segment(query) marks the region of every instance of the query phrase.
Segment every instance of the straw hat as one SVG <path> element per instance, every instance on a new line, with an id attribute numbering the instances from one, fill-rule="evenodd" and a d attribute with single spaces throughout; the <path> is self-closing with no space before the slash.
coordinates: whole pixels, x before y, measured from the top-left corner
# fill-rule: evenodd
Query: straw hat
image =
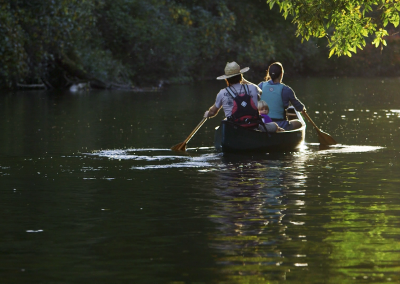
<path id="1" fill-rule="evenodd" d="M 240 69 L 240 66 L 235 62 L 229 62 L 226 64 L 225 71 L 225 75 L 224 75 L 217 77 L 217 80 L 221 80 L 229 78 L 246 72 L 251 68 L 247 67 Z"/>

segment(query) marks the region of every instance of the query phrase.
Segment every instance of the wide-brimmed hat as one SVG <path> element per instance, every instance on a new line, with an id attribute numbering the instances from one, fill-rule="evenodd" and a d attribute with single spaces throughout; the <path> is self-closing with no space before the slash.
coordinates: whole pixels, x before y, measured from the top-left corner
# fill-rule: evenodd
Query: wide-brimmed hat
<path id="1" fill-rule="evenodd" d="M 240 69 L 240 66 L 235 62 L 229 62 L 226 64 L 225 71 L 225 75 L 224 75 L 217 77 L 217 80 L 221 80 L 229 78 L 246 72 L 251 68 L 247 67 Z"/>

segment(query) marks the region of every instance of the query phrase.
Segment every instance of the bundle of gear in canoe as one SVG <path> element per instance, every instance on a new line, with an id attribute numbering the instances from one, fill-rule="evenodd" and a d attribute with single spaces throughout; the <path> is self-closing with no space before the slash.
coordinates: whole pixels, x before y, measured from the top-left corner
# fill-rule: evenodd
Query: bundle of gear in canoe
<path id="1" fill-rule="evenodd" d="M 262 122 L 258 109 L 255 105 L 252 98 L 249 94 L 248 86 L 243 84 L 244 88 L 244 93 L 241 93 L 241 89 L 238 94 L 233 88 L 229 87 L 226 88 L 227 92 L 233 97 L 233 106 L 231 116 L 227 117 L 227 120 L 238 124 L 243 127 L 250 128 L 254 128 L 263 123 Z"/>

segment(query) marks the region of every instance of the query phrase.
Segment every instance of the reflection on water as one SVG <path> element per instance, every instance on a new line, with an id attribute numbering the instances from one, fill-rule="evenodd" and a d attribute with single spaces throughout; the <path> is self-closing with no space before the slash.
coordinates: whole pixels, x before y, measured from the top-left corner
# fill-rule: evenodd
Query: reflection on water
<path id="1" fill-rule="evenodd" d="M 392 215 L 388 215 L 388 212 L 393 212 L 400 213 L 400 206 L 397 204 L 392 204 L 377 190 L 377 194 L 372 194 L 366 191 L 354 192 L 350 191 L 344 192 L 331 192 L 332 199 L 328 207 L 332 208 L 331 222 L 326 224 L 324 228 L 332 233 L 323 241 L 330 244 L 331 248 L 331 253 L 330 258 L 341 275 L 342 283 L 346 283 L 345 279 L 378 281 L 382 283 L 387 281 L 397 283 L 400 279 L 400 259 L 398 256 L 400 252 L 400 244 L 399 240 L 400 232 L 400 222 L 399 218 Z"/>
<path id="2" fill-rule="evenodd" d="M 310 143 L 300 151 L 288 154 L 262 154 L 254 156 L 210 153 L 210 149 L 191 149 L 186 153 L 179 155 L 166 149 L 134 149 L 97 151 L 88 155 L 117 160 L 129 160 L 135 164 L 130 170 L 161 170 L 179 168 L 195 169 L 200 173 L 209 175 L 208 180 L 204 181 L 212 194 L 212 207 L 206 211 L 208 219 L 215 224 L 215 230 L 208 233 L 208 245 L 213 251 L 214 273 L 218 275 L 219 283 L 256 283 L 264 281 L 296 281 L 293 276 L 306 278 L 312 282 L 312 276 L 307 274 L 310 269 L 322 272 L 328 268 L 339 273 L 333 282 L 346 283 L 347 277 L 364 279 L 353 266 L 362 267 L 365 259 L 361 253 L 354 253 L 354 263 L 347 261 L 349 257 L 341 252 L 350 253 L 354 242 L 360 242 L 372 232 L 366 230 L 368 224 L 362 224 L 366 220 L 343 220 L 344 211 L 343 204 L 335 205 L 347 196 L 333 197 L 338 193 L 344 193 L 339 189 L 352 187 L 361 177 L 356 173 L 366 162 L 347 162 L 345 167 L 332 155 L 345 154 L 355 154 L 380 151 L 383 147 L 336 145 L 325 150 L 319 150 L 319 144 Z M 392 245 L 381 237 L 382 247 L 373 249 L 377 253 Z M 364 227 L 362 235 L 357 232 L 349 233 L 353 227 Z M 382 232 L 388 232 L 385 224 L 380 224 Z M 369 243 L 364 242 L 360 249 L 368 249 Z M 344 228 L 349 236 L 342 240 Z M 321 181 L 310 185 L 309 179 Z M 327 176 L 335 167 L 335 175 Z M 350 221 L 353 223 L 349 228 L 345 223 Z M 377 234 L 372 234 L 370 238 L 374 238 Z M 340 263 L 340 269 L 335 266 Z M 393 269 L 388 273 L 393 275 Z"/>
<path id="3" fill-rule="evenodd" d="M 216 256 L 216 262 L 221 268 L 221 272 L 224 276 L 224 283 L 258 283 L 264 281 L 280 281 L 287 280 L 287 274 L 306 269 L 308 265 L 307 253 L 302 248 L 308 237 L 305 231 L 294 233 L 296 231 L 301 231 L 301 227 L 306 225 L 305 220 L 307 203 L 303 196 L 310 194 L 307 190 L 308 170 L 306 165 L 309 155 L 300 152 L 287 156 L 278 156 L 274 158 L 263 158 L 254 161 L 254 156 L 251 160 L 237 163 L 236 158 L 227 158 L 223 159 L 226 169 L 215 175 L 214 193 L 217 197 L 213 211 L 209 218 L 218 225 L 218 231 L 210 236 L 211 244 L 218 252 Z"/>
<path id="4" fill-rule="evenodd" d="M 399 280 L 400 260 L 398 256 L 400 249 L 398 242 L 400 219 L 394 216 L 390 217 L 385 216 L 389 211 L 400 212 L 398 194 L 392 206 L 389 194 L 370 194 L 368 182 L 362 181 L 363 189 L 357 189 L 360 183 L 355 181 L 365 176 L 361 169 L 367 169 L 366 176 L 370 175 L 375 176 L 368 162 L 357 162 L 343 163 L 329 155 L 330 162 L 314 161 L 328 154 L 349 153 L 352 147 L 355 153 L 380 150 L 379 147 L 348 146 L 350 147 L 338 147 L 333 151 L 325 151 L 316 153 L 302 153 L 274 160 L 265 159 L 244 161 L 239 163 L 224 159 L 223 169 L 216 174 L 212 190 L 216 197 L 210 219 L 217 224 L 217 231 L 210 235 L 210 246 L 216 250 L 215 258 L 219 273 L 223 275 L 223 283 L 263 283 L 263 281 L 285 281 L 297 283 L 321 283 L 327 280 L 330 283 L 352 283 L 356 280 L 366 280 L 388 282 Z M 317 178 L 322 180 L 318 185 L 312 185 L 307 181 Z M 335 167 L 336 173 L 330 177 L 325 175 Z M 309 169 L 318 166 L 322 166 L 322 170 Z M 323 274 L 330 275 L 330 280 L 324 279 Z"/>
<path id="5" fill-rule="evenodd" d="M 298 223 L 288 216 L 288 200 L 285 195 L 289 193 L 289 185 L 303 185 L 307 177 L 303 175 L 295 181 L 291 180 L 290 174 L 280 169 L 287 164 L 280 161 L 271 161 L 266 164 L 248 162 L 244 164 L 227 164 L 227 171 L 222 171 L 216 177 L 216 182 L 213 190 L 217 198 L 213 210 L 213 214 L 208 217 L 217 224 L 218 231 L 210 236 L 210 245 L 218 251 L 215 261 L 221 268 L 221 273 L 225 275 L 228 284 L 240 279 L 240 282 L 249 282 L 257 280 L 268 275 L 269 280 L 284 280 L 287 272 L 290 268 L 288 257 L 282 249 L 281 245 L 291 239 L 286 233 L 287 227 Z M 303 204 L 300 199 L 297 204 Z M 296 260 L 296 264 L 301 263 Z M 291 193 L 299 193 L 295 191 Z"/>

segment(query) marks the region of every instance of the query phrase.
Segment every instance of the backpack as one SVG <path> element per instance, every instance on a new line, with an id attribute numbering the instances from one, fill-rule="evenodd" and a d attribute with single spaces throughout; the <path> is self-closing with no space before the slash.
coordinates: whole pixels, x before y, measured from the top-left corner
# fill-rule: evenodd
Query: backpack
<path id="1" fill-rule="evenodd" d="M 258 110 L 254 103 L 252 98 L 249 94 L 248 85 L 244 84 L 244 94 L 238 94 L 236 95 L 233 89 L 229 87 L 226 88 L 227 92 L 234 98 L 232 113 L 228 120 L 238 124 L 243 127 L 249 128 L 253 128 L 258 126 L 261 121 Z"/>

